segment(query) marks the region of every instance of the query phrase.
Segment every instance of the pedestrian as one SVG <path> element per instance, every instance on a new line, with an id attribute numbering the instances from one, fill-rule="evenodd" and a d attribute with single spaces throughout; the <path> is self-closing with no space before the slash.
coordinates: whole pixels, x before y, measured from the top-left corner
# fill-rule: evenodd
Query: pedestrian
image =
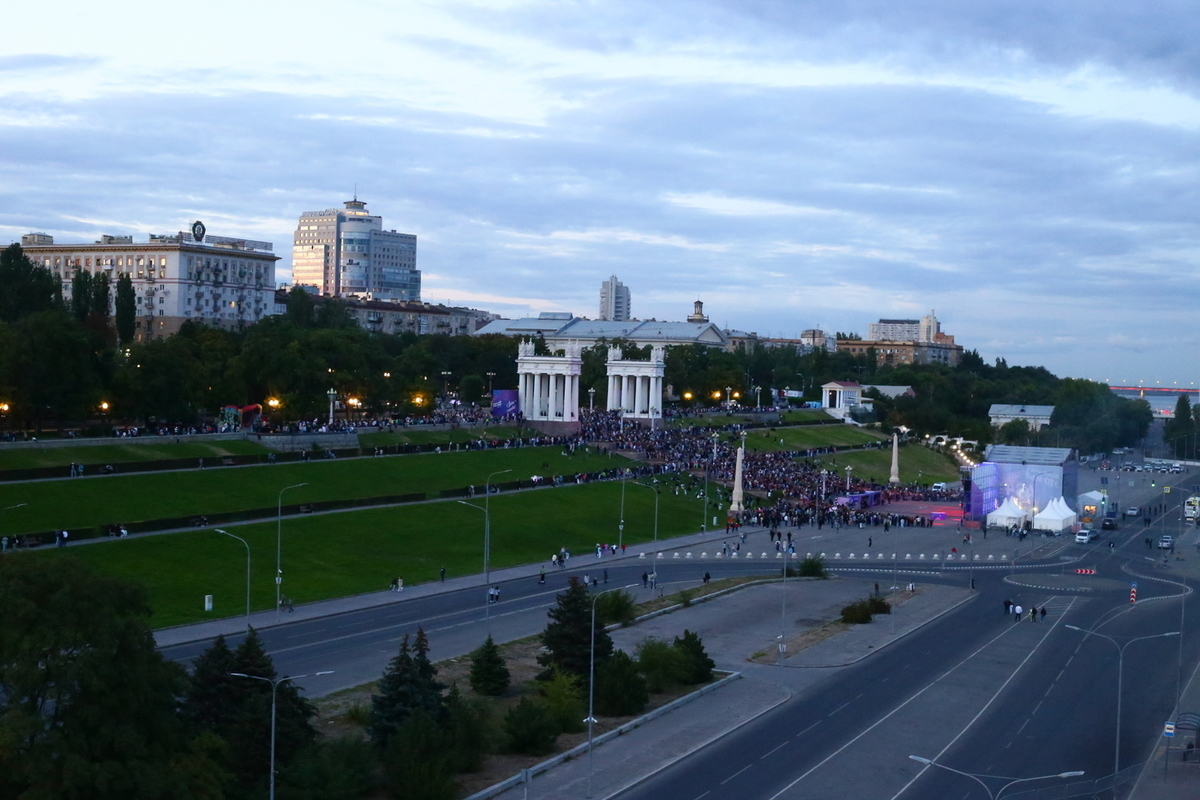
<path id="1" fill-rule="evenodd" d="M 703 583 L 707 585 L 710 581 L 711 577 L 709 572 L 707 570 L 704 574 L 703 579 Z"/>
<path id="2" fill-rule="evenodd" d="M 1013 604 L 1011 600 L 1005 598 L 1004 604 L 1005 614 L 1008 615 L 1012 613 L 1012 608 Z"/>
<path id="3" fill-rule="evenodd" d="M 873 537 L 868 537 L 868 546 L 869 548 L 873 546 Z"/>
<path id="4" fill-rule="evenodd" d="M 552 554 L 552 566 L 558 566 L 558 555 L 556 554 Z"/>
<path id="5" fill-rule="evenodd" d="M 591 582 L 590 578 L 588 573 L 585 573 L 583 577 L 583 582 L 585 586 L 589 586 Z"/>
<path id="6" fill-rule="evenodd" d="M 649 576 L 648 572 L 643 571 L 642 577 L 643 587 L 647 588 L 649 584 Z"/>
<path id="7" fill-rule="evenodd" d="M 545 570 L 543 565 L 540 569 L 538 585 L 545 585 Z"/>
<path id="8" fill-rule="evenodd" d="M 443 565 L 440 570 L 440 578 L 441 582 L 445 582 L 446 573 L 446 569 Z"/>
<path id="9" fill-rule="evenodd" d="M 1040 610 L 1040 616 L 1042 621 L 1044 622 L 1047 614 L 1047 610 L 1045 605 L 1043 605 Z"/>
<path id="10" fill-rule="evenodd" d="M 609 580 L 608 571 L 606 567 L 603 571 L 603 584 L 607 584 Z"/>
<path id="11" fill-rule="evenodd" d="M 397 580 L 397 593 L 403 593 L 404 584 L 403 579 L 398 577 Z"/>
<path id="12" fill-rule="evenodd" d="M 1029 615 L 1029 621 L 1036 623 L 1037 621 L 1037 610 L 1038 610 L 1036 606 L 1030 608 Z"/>
<path id="13" fill-rule="evenodd" d="M 1018 622 L 1021 621 L 1023 613 L 1023 608 L 1018 604 L 1014 606 L 1014 622 Z"/>
<path id="14" fill-rule="evenodd" d="M 395 592 L 397 588 L 397 581 L 398 579 L 394 577 L 389 585 L 390 591 Z"/>

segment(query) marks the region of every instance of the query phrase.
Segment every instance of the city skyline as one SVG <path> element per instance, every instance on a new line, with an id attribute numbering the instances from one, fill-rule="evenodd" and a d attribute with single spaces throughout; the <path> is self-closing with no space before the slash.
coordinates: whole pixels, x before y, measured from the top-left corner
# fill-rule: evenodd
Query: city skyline
<path id="1" fill-rule="evenodd" d="M 593 314 L 597 281 L 625 274 L 642 318 L 676 319 L 699 296 L 717 325 L 793 338 L 806 328 L 864 331 L 874 318 L 918 318 L 932 307 L 961 345 L 1010 364 L 1043 365 L 1057 374 L 1129 384 L 1191 380 L 1181 369 L 1200 343 L 1186 298 L 1194 294 L 1198 227 L 1190 212 L 1200 119 L 1200 54 L 1183 11 L 1085 3 L 1053 17 L 1007 6 L 938 4 L 903 10 L 878 2 L 843 8 L 807 3 L 612 4 L 602 10 L 569 4 L 461 2 L 377 7 L 353 62 L 329 63 L 307 56 L 316 4 L 301 3 L 285 16 L 263 7 L 214 4 L 202 23 L 166 8 L 151 19 L 120 0 L 102 10 L 69 1 L 61 22 L 46 27 L 32 8 L 13 9 L 10 22 L 24 34 L 0 54 L 0 177 L 0 237 L 45 230 L 64 242 L 177 230 L 200 218 L 230 235 L 286 243 L 303 211 L 339 204 L 357 190 L 392 227 L 421 237 L 422 298 L 520 316 L 549 310 Z M 206 32 L 216 23 L 256 32 L 252 43 L 213 43 Z M 289 275 L 291 255 L 281 246 L 280 278 Z"/>

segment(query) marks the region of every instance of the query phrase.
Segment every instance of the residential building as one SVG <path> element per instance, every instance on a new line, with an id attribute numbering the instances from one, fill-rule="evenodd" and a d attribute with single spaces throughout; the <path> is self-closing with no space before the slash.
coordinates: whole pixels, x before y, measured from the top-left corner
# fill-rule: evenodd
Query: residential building
<path id="1" fill-rule="evenodd" d="M 195 221 L 187 232 L 165 235 L 151 235 L 146 242 L 135 243 L 132 236 L 103 236 L 92 244 L 56 244 L 47 234 L 28 234 L 22 238 L 25 255 L 46 268 L 62 281 L 64 298 L 70 298 L 73 277 L 77 271 L 108 275 L 113 287 L 111 294 L 115 301 L 117 277 L 129 275 L 136 293 L 136 339 L 165 337 L 177 332 L 183 323 L 190 320 L 221 328 L 240 328 L 273 313 L 275 255 L 271 243 L 240 238 L 209 236 L 203 224 Z"/>
<path id="2" fill-rule="evenodd" d="M 1002 404 L 992 404 L 989 409 L 989 419 L 993 427 L 999 428 L 1009 422 L 1017 420 L 1025 420 L 1029 425 L 1030 430 L 1036 431 L 1049 425 L 1055 406 L 1051 405 Z"/>
<path id="3" fill-rule="evenodd" d="M 599 319 L 613 321 L 627 321 L 631 319 L 631 297 L 630 290 L 614 276 L 601 284 Z"/>
<path id="4" fill-rule="evenodd" d="M 869 323 L 867 339 L 875 341 L 924 342 L 932 342 L 941 331 L 940 324 L 932 310 L 930 313 L 919 320 L 907 319 L 881 319 L 876 323 Z"/>
<path id="5" fill-rule="evenodd" d="M 424 303 L 411 303 L 360 299 L 356 298 L 340 298 L 350 315 L 365 330 L 378 333 L 397 334 L 408 332 L 419 334 L 437 334 L 455 336 L 472 334 L 495 318 L 494 314 L 481 310 Z M 288 289 L 281 289 L 275 293 L 274 314 L 286 314 Z M 314 304 L 319 305 L 333 298 L 317 295 L 312 297 Z"/>
<path id="6" fill-rule="evenodd" d="M 369 214 L 365 202 L 356 199 L 344 202 L 345 208 L 302 213 L 294 235 L 293 250 L 293 284 L 317 287 L 320 294 L 339 297 L 369 295 L 373 298 L 410 302 L 420 302 L 420 273 L 416 266 L 417 235 L 383 229 L 383 217 Z"/>
<path id="7" fill-rule="evenodd" d="M 807 329 L 802 331 L 799 338 L 761 338 L 757 342 L 765 347 L 794 349 L 798 354 L 806 355 L 817 349 L 824 349 L 830 352 L 835 352 L 837 348 L 835 339 L 819 329 Z"/>
<path id="8" fill-rule="evenodd" d="M 837 348 L 854 355 L 865 355 L 873 349 L 877 365 L 909 364 L 941 364 L 953 367 L 961 361 L 963 350 L 962 346 L 955 344 L 952 337 L 939 333 L 933 342 L 912 341 L 837 339 Z"/>

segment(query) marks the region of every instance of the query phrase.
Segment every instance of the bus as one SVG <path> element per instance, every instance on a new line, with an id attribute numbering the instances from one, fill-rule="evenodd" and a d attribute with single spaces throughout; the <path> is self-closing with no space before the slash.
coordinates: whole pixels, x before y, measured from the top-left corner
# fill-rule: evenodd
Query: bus
<path id="1" fill-rule="evenodd" d="M 1184 518 L 1191 521 L 1196 522 L 1200 514 L 1200 496 L 1193 495 L 1187 498 L 1184 502 Z"/>

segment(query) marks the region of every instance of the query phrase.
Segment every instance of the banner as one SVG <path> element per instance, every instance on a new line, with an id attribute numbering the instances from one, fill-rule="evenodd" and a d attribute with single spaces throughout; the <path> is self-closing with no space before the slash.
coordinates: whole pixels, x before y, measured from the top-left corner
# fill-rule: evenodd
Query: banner
<path id="1" fill-rule="evenodd" d="M 493 417 L 505 417 L 510 415 L 514 415 L 520 411 L 519 406 L 519 390 L 493 390 L 491 408 Z"/>

